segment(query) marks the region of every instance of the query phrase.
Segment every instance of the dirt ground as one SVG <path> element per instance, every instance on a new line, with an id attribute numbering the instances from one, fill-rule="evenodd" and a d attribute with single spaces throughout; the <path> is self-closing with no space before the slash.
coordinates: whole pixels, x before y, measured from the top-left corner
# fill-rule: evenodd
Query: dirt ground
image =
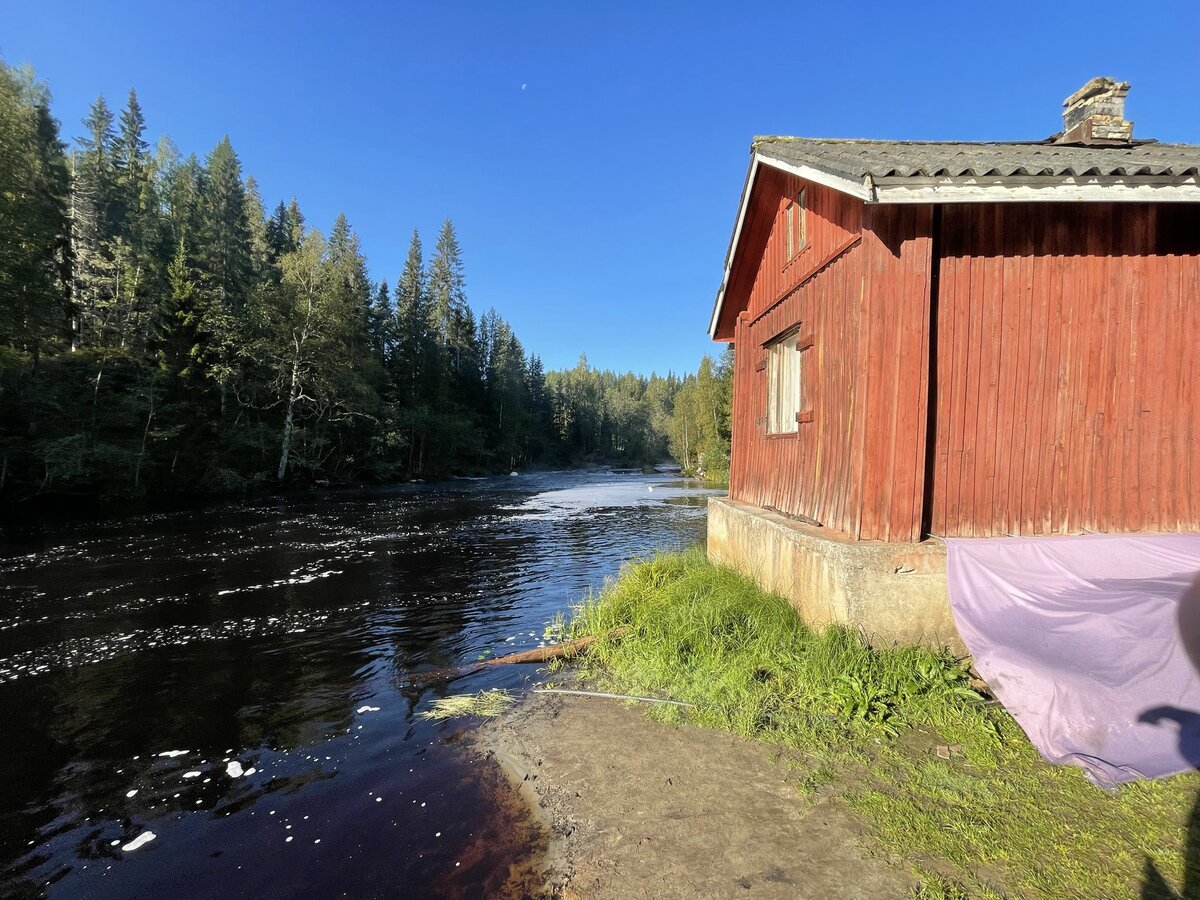
<path id="1" fill-rule="evenodd" d="M 634 898 L 757 897 L 772 898 L 891 898 L 907 896 L 913 880 L 858 849 L 859 830 L 850 813 L 833 801 L 810 801 L 795 786 L 802 774 L 769 748 L 720 731 L 658 724 L 618 701 L 568 696 L 537 695 L 472 735 L 477 751 L 498 761 L 538 814 L 550 838 L 538 891 L 546 896 L 595 900 Z"/>

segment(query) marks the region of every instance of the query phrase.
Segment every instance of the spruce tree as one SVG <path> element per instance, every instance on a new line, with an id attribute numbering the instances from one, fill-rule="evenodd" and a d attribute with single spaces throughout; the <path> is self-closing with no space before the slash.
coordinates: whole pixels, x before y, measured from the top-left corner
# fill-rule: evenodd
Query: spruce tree
<path id="1" fill-rule="evenodd" d="M 246 190 L 242 180 L 241 165 L 227 134 L 213 149 L 206 160 L 201 187 L 202 232 L 198 255 L 208 274 L 221 304 L 231 311 L 239 310 L 243 306 L 251 278 L 251 250 L 246 208 Z"/>
<path id="2" fill-rule="evenodd" d="M 270 277 L 274 249 L 271 242 L 262 198 L 255 179 L 252 175 L 245 182 L 245 219 L 249 242 L 249 279 L 252 284 Z"/>
<path id="3" fill-rule="evenodd" d="M 428 274 L 429 313 L 433 333 L 441 345 L 450 347 L 462 337 L 458 332 L 465 318 L 464 314 L 467 309 L 461 250 L 452 222 L 448 217 L 444 222 L 435 247 Z"/>
<path id="4" fill-rule="evenodd" d="M 397 356 L 395 376 L 406 406 L 416 406 L 418 394 L 428 393 L 423 388 L 430 374 L 429 368 L 433 360 L 428 299 L 421 241 L 418 231 L 414 228 L 403 271 L 397 283 L 395 295 Z"/>
<path id="5" fill-rule="evenodd" d="M 242 180 L 240 163 L 227 134 L 211 152 L 206 161 L 200 185 L 200 235 L 196 247 L 196 256 L 206 279 L 205 299 L 201 306 L 201 321 L 207 344 L 206 362 L 209 376 L 220 386 L 220 410 L 223 418 L 227 410 L 229 388 L 235 372 L 239 341 L 243 331 L 240 322 L 252 282 L 250 231 L 247 222 L 245 185 Z"/>
<path id="6" fill-rule="evenodd" d="M 71 258 L 69 251 L 67 209 L 69 186 L 64 147 L 58 135 L 58 125 L 49 113 L 49 92 L 35 81 L 31 72 L 14 71 L 0 63 L 0 235 L 0 341 L 32 355 L 35 366 L 45 342 L 56 339 L 65 332 Z"/>
<path id="7" fill-rule="evenodd" d="M 136 248 L 144 248 L 148 224 L 145 220 L 153 204 L 152 198 L 148 194 L 150 182 L 147 166 L 147 144 L 144 138 L 145 120 L 135 91 L 131 88 L 126 106 L 120 117 L 119 130 L 112 139 L 112 155 L 117 191 L 114 201 L 113 217 L 119 232 Z"/>

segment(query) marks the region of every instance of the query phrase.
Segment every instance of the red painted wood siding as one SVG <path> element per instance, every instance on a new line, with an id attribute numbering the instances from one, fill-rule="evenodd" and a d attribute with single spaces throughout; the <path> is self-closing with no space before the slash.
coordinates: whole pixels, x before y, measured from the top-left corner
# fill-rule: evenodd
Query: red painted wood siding
<path id="1" fill-rule="evenodd" d="M 1179 530 L 1200 531 L 1200 207 L 1181 204 L 1006 204 L 946 206 L 943 210 L 937 328 L 935 451 L 932 470 L 931 533 L 958 536 Z"/>
<path id="2" fill-rule="evenodd" d="M 773 194 L 759 198 L 761 205 L 771 216 L 771 229 L 752 283 L 748 307 L 750 314 L 757 317 L 796 288 L 800 282 L 829 261 L 830 256 L 861 232 L 863 204 L 857 199 L 822 186 L 809 184 L 798 178 L 787 174 L 777 174 L 770 186 Z M 802 189 L 806 192 L 807 246 L 789 261 L 787 257 L 787 230 L 784 217 L 787 205 L 792 202 Z"/>
<path id="3" fill-rule="evenodd" d="M 928 345 L 931 208 L 927 207 L 863 207 L 859 200 L 776 173 L 757 183 L 748 216 L 760 250 L 746 310 L 737 321 L 731 498 L 813 519 L 831 528 L 863 539 L 916 540 L 920 535 L 924 478 Z M 758 368 L 769 340 L 797 324 L 814 338 L 814 346 L 804 354 L 805 387 L 815 418 L 792 435 L 766 434 L 766 373 Z M 788 264 L 782 211 L 803 185 L 806 189 L 809 248 Z M 750 266 L 740 259 L 741 279 Z"/>

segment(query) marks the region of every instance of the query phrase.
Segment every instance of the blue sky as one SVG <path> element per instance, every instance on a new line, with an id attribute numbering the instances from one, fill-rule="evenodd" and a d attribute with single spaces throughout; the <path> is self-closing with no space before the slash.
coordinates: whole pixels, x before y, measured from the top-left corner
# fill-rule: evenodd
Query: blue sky
<path id="1" fill-rule="evenodd" d="M 690 371 L 711 347 L 705 333 L 754 134 L 913 139 L 1040 139 L 1058 130 L 1061 100 L 1090 77 L 1102 74 L 1133 82 L 1126 110 L 1138 136 L 1200 143 L 1200 83 L 1192 3 L 1160 3 L 1143 15 L 1136 6 L 1089 3 L 887 4 L 533 3 L 418 3 L 40 2 L 5 3 L 1 6 L 0 52 L 11 64 L 29 62 L 50 85 L 65 138 L 78 136 L 87 107 L 100 92 L 118 109 L 131 86 L 137 89 L 153 138 L 168 132 L 183 151 L 204 154 L 228 132 L 248 174 L 258 178 L 268 205 L 296 195 L 310 223 L 324 229 L 343 210 L 361 236 L 373 277 L 395 282 L 414 226 L 430 251 L 443 218 L 453 218 L 463 246 L 470 302 L 478 311 L 494 305 L 550 369 L 571 365 L 582 351 L 600 368 Z"/>

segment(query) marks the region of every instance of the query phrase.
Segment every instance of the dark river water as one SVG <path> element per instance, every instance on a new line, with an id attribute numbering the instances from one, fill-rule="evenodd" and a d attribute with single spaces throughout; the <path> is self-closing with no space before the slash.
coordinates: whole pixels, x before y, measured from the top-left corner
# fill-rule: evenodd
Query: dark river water
<path id="1" fill-rule="evenodd" d="M 82 897 L 483 896 L 528 848 L 508 843 L 483 771 L 458 742 L 464 723 L 432 723 L 417 717 L 438 696 L 495 687 L 524 691 L 537 671 L 529 666 L 496 666 L 454 681 L 422 679 L 419 673 L 537 646 L 554 614 L 566 610 L 632 557 L 702 541 L 707 490 L 666 477 L 601 472 L 541 474 L 250 500 L 221 506 L 55 526 L 0 544 L 0 895 Z"/>

